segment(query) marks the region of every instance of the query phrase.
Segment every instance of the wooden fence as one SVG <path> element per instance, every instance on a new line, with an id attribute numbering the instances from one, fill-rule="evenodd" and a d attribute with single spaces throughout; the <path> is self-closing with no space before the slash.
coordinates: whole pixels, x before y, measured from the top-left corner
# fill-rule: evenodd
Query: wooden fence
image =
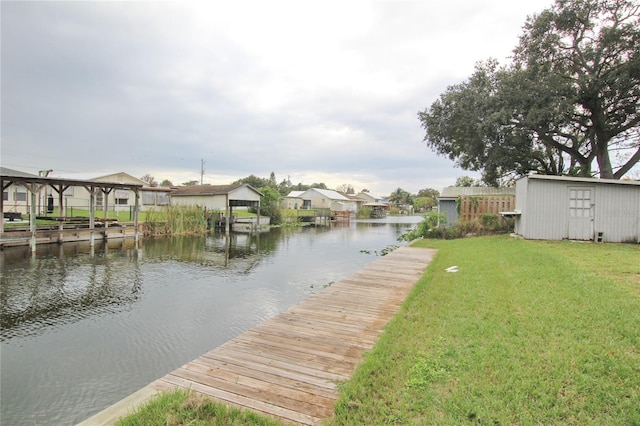
<path id="1" fill-rule="evenodd" d="M 500 212 L 507 211 L 512 211 L 515 207 L 515 196 L 461 196 L 459 202 L 460 202 L 459 215 L 458 221 L 482 220 L 483 214 L 490 213 L 498 215 Z"/>

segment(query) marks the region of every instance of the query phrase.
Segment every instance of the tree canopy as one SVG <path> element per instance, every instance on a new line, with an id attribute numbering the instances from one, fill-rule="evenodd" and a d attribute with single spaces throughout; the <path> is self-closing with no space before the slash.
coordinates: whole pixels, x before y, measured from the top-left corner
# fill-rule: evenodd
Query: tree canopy
<path id="1" fill-rule="evenodd" d="M 154 177 L 148 173 L 144 175 L 139 179 L 147 183 L 149 186 L 154 187 L 158 186 L 158 184 Z"/>
<path id="2" fill-rule="evenodd" d="M 455 185 L 453 186 L 460 187 L 474 187 L 481 186 L 481 181 L 473 179 L 472 177 L 468 176 L 459 176 L 456 180 Z"/>
<path id="3" fill-rule="evenodd" d="M 352 185 L 350 184 L 345 184 L 347 183 L 339 185 L 335 189 L 336 191 L 343 194 L 355 194 L 355 191 Z"/>
<path id="4" fill-rule="evenodd" d="M 397 188 L 396 190 L 392 192 L 389 196 L 389 201 L 393 204 L 398 206 L 405 205 L 413 205 L 413 196 L 407 191 L 401 188 Z"/>
<path id="5" fill-rule="evenodd" d="M 268 178 L 261 178 L 252 174 L 244 178 L 239 179 L 231 183 L 234 185 L 243 184 L 247 184 L 257 189 L 268 186 L 272 186 L 272 181 Z M 274 177 L 275 180 L 275 174 Z"/>
<path id="6" fill-rule="evenodd" d="M 534 171 L 546 174 L 590 176 L 598 173 L 601 178 L 621 179 L 640 159 L 640 7 L 634 0 L 557 0 L 552 7 L 528 18 L 510 64 L 502 66 L 492 59 L 478 63 L 472 76 L 464 82 L 450 87 L 428 108 L 417 114 L 426 133 L 424 140 L 432 149 L 456 161 L 463 169 L 481 171 L 484 183 L 493 184 Z"/>

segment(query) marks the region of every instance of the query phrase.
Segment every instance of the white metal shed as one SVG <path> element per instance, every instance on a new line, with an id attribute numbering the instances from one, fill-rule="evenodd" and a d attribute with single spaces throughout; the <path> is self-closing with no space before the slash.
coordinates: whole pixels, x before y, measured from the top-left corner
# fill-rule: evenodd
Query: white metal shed
<path id="1" fill-rule="evenodd" d="M 519 179 L 516 183 L 516 210 L 509 213 L 515 215 L 515 233 L 529 239 L 558 240 L 592 240 L 600 242 L 613 242 L 640 243 L 640 181 L 600 179 L 559 176 L 550 176 L 533 174 Z"/>

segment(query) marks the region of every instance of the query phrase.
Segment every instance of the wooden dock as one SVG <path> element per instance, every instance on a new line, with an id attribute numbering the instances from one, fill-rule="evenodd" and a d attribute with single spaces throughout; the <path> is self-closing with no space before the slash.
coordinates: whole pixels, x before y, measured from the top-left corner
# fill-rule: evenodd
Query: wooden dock
<path id="1" fill-rule="evenodd" d="M 323 419 L 331 417 L 337 397 L 337 384 L 350 378 L 366 351 L 372 348 L 385 326 L 398 311 L 401 305 L 432 259 L 436 250 L 402 247 L 377 260 L 352 275 L 333 284 L 291 308 L 150 384 L 150 390 L 159 391 L 186 388 L 209 396 L 220 402 L 279 418 L 287 423 L 311 425 L 320 424 Z"/>
<path id="2" fill-rule="evenodd" d="M 104 227 L 97 227 L 92 230 L 87 225 L 81 224 L 65 224 L 64 228 L 59 230 L 57 226 L 39 226 L 35 233 L 36 241 L 38 245 L 45 244 L 61 244 L 67 242 L 73 242 L 90 241 L 93 234 L 94 240 L 106 240 L 132 238 L 136 239 L 136 230 L 133 224 L 123 224 L 118 226 Z M 29 231 L 28 227 L 5 229 L 0 238 L 0 250 L 5 247 L 20 246 L 27 246 L 31 244 L 33 234 Z M 137 233 L 142 233 L 140 229 Z"/>

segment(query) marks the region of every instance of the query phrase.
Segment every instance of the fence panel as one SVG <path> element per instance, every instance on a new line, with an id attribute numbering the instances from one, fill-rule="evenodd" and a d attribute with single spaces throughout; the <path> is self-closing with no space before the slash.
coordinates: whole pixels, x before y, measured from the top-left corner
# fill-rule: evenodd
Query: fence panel
<path id="1" fill-rule="evenodd" d="M 464 221 L 481 220 L 483 214 L 487 213 L 498 214 L 503 211 L 512 211 L 515 207 L 515 196 L 460 196 L 460 210 L 458 220 Z"/>

